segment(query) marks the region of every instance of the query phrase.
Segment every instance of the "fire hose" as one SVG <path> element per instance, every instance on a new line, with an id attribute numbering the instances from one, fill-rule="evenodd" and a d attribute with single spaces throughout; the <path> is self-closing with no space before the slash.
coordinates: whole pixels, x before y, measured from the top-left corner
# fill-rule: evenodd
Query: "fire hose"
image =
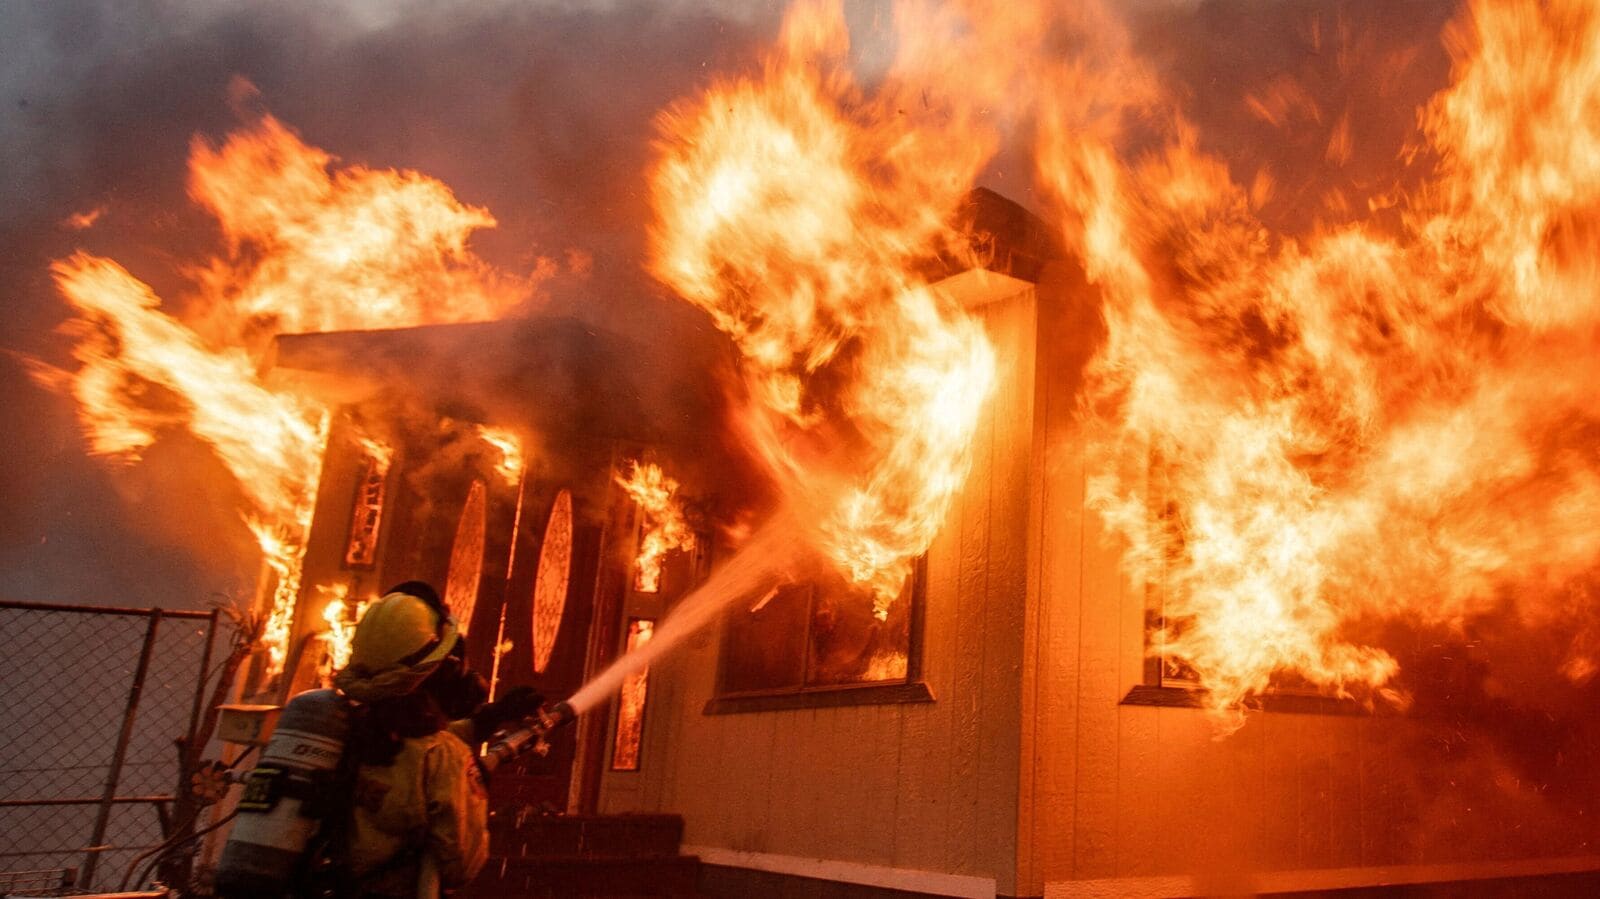
<path id="1" fill-rule="evenodd" d="M 523 719 L 511 728 L 501 730 L 492 736 L 488 746 L 479 759 L 486 771 L 492 772 L 500 766 L 530 752 L 540 756 L 546 755 L 550 748 L 548 738 L 551 733 L 562 726 L 575 720 L 576 712 L 566 701 L 544 705 L 533 715 Z"/>

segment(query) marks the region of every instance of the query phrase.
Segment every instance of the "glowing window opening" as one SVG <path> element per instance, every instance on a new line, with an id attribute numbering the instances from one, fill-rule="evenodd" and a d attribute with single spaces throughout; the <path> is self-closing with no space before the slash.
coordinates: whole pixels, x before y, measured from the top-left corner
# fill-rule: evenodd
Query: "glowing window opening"
<path id="1" fill-rule="evenodd" d="M 1187 550 L 1188 516 L 1183 504 L 1174 496 L 1171 486 L 1172 465 L 1159 450 L 1151 450 L 1148 462 L 1147 526 L 1155 533 L 1163 552 L 1159 563 L 1145 583 L 1145 644 L 1144 685 L 1201 694 L 1207 691 L 1198 672 L 1182 658 L 1167 653 L 1165 639 L 1168 633 L 1181 636 L 1188 624 L 1184 621 L 1168 615 L 1168 603 L 1175 588 L 1176 576 L 1173 572 L 1181 563 Z M 1263 695 L 1322 697 L 1324 692 L 1294 672 L 1275 673 Z"/>
<path id="2" fill-rule="evenodd" d="M 462 509 L 453 544 L 446 582 L 445 601 L 463 634 L 470 628 L 479 590 L 484 562 L 486 522 L 486 489 L 482 480 L 474 480 Z"/>
<path id="3" fill-rule="evenodd" d="M 365 471 L 357 487 L 357 494 L 352 513 L 345 556 L 345 566 L 351 568 L 371 568 L 376 562 L 377 547 L 386 501 L 388 475 L 392 460 L 392 453 L 366 454 Z"/>
<path id="4" fill-rule="evenodd" d="M 761 701 L 776 698 L 823 697 L 814 704 L 829 704 L 829 699 L 860 691 L 858 697 L 873 695 L 883 702 L 922 701 L 915 687 L 921 683 L 921 619 L 926 578 L 925 559 L 921 557 L 884 620 L 876 619 L 870 595 L 856 592 L 836 581 L 805 580 L 776 589 L 733 611 L 724 621 L 714 699 L 725 711 L 758 710 Z M 812 704 L 809 700 L 781 707 L 801 707 Z"/>
<path id="5" fill-rule="evenodd" d="M 563 489 L 556 497 L 544 532 L 534 586 L 532 635 L 534 672 L 542 674 L 548 666 L 555 645 L 566 604 L 571 567 L 573 528 L 571 491 Z"/>
<path id="6" fill-rule="evenodd" d="M 620 691 L 611 767 L 612 771 L 639 771 L 645 709 L 648 685 L 648 667 L 629 676 L 624 680 Z M 624 653 L 631 652 L 649 641 L 653 634 L 654 620 L 634 618 L 629 622 Z"/>

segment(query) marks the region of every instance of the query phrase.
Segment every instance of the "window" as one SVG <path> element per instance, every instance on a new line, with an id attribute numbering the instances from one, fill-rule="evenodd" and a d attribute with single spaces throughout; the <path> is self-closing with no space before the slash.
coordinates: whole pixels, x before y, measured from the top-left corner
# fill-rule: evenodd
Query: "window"
<path id="1" fill-rule="evenodd" d="M 1182 558 L 1186 548 L 1187 525 L 1183 509 L 1170 490 L 1170 465 L 1157 453 L 1152 453 L 1149 468 L 1148 526 L 1156 536 L 1157 544 L 1164 548 L 1159 568 L 1146 584 L 1146 650 L 1145 681 L 1148 685 L 1192 690 L 1200 688 L 1198 673 L 1181 659 L 1166 654 L 1162 648 L 1163 634 L 1181 634 L 1187 623 L 1180 620 L 1169 620 L 1168 606 L 1173 580 L 1172 571 Z"/>
<path id="2" fill-rule="evenodd" d="M 565 609 L 571 570 L 573 535 L 573 510 L 571 492 L 563 488 L 555 498 L 542 540 L 534 587 L 532 637 L 535 672 L 542 674 L 549 664 Z"/>
<path id="3" fill-rule="evenodd" d="M 1185 508 L 1170 489 L 1170 465 L 1157 453 L 1152 453 L 1149 471 L 1147 510 L 1149 526 L 1164 550 L 1160 565 L 1145 584 L 1145 661 L 1143 683 L 1134 686 L 1122 700 L 1124 704 L 1193 707 L 1203 707 L 1206 694 L 1197 671 L 1180 658 L 1164 653 L 1162 643 L 1164 635 L 1181 635 L 1190 622 L 1171 615 L 1170 602 L 1176 579 L 1172 572 L 1184 558 L 1188 525 Z M 1327 697 L 1298 675 L 1281 672 L 1273 677 L 1267 694 L 1250 700 L 1247 704 L 1275 711 L 1349 714 L 1360 709 L 1351 702 Z"/>
<path id="4" fill-rule="evenodd" d="M 470 628 L 479 590 L 484 561 L 486 526 L 486 489 L 482 480 L 473 480 L 459 518 L 451 553 L 446 583 L 445 601 L 463 634 Z"/>
<path id="5" fill-rule="evenodd" d="M 736 607 L 725 619 L 716 696 L 706 711 L 713 713 L 879 702 L 926 701 L 932 697 L 919 681 L 920 628 L 924 573 L 921 561 L 882 621 L 874 616 L 871 595 L 838 579 L 821 579 L 784 586 L 740 609 Z"/>
<path id="6" fill-rule="evenodd" d="M 611 771 L 639 771 L 643 721 L 648 685 L 648 667 L 625 678 L 620 689 L 615 736 L 613 743 Z M 630 653 L 650 640 L 653 635 L 654 620 L 635 618 L 629 621 L 624 654 Z"/>
<path id="7" fill-rule="evenodd" d="M 376 561 L 378 541 L 386 502 L 388 475 L 392 460 L 392 450 L 374 445 L 366 451 L 364 473 L 357 486 L 357 493 L 353 507 L 344 562 L 346 567 L 356 569 L 371 569 Z"/>

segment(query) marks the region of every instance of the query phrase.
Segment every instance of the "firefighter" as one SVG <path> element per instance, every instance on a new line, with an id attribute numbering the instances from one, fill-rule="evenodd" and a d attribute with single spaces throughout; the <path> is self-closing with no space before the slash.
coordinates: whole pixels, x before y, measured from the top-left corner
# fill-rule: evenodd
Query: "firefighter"
<path id="1" fill-rule="evenodd" d="M 355 705 L 347 756 L 351 810 L 332 826 L 328 856 L 334 863 L 337 895 L 410 899 L 460 887 L 477 874 L 488 855 L 487 800 L 484 775 L 472 746 L 504 722 L 534 713 L 542 700 L 528 688 L 511 691 L 500 702 L 487 705 L 484 680 L 466 666 L 464 638 L 435 591 L 426 583 L 411 581 L 398 585 L 366 610 L 353 636 L 350 664 L 335 676 L 335 684 Z"/>

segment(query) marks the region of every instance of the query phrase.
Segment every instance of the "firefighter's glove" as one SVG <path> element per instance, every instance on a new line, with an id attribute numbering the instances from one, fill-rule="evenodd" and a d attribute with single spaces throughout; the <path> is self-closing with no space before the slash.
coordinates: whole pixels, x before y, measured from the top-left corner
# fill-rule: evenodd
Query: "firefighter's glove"
<path id="1" fill-rule="evenodd" d="M 544 697 L 530 686 L 520 686 L 511 689 L 500 699 L 482 706 L 472 717 L 474 738 L 479 742 L 485 741 L 496 731 L 508 724 L 536 714 L 544 702 Z"/>

